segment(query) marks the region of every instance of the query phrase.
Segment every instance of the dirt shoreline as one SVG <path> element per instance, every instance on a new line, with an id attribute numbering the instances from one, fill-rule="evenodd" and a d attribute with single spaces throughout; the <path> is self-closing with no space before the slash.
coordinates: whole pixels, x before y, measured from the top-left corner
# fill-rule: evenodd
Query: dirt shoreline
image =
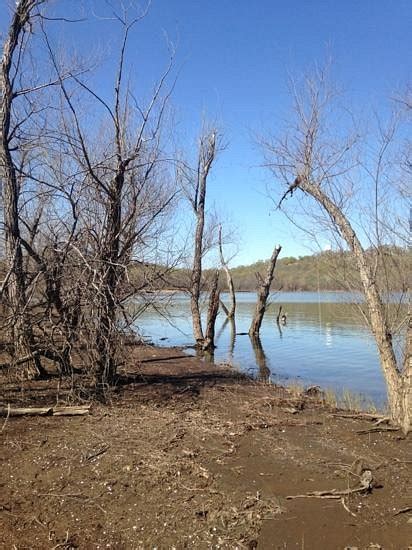
<path id="1" fill-rule="evenodd" d="M 318 395 L 293 395 L 290 390 L 252 381 L 230 368 L 207 364 L 174 348 L 131 347 L 128 364 L 123 367 L 117 388 L 110 393 L 108 405 L 93 404 L 90 416 L 69 418 L 35 417 L 1 419 L 0 476 L 0 548 L 11 549 L 94 549 L 215 548 L 310 549 L 379 548 L 398 550 L 412 548 L 412 440 L 396 432 L 358 433 L 373 426 L 369 421 L 335 416 Z M 2 380 L 0 404 L 55 404 L 57 380 L 27 382 L 21 390 Z M 370 491 L 354 492 L 364 470 L 371 470 L 374 480 Z M 333 498 L 285 498 L 318 491 L 332 491 Z M 68 388 L 59 387 L 60 402 L 65 401 Z"/>

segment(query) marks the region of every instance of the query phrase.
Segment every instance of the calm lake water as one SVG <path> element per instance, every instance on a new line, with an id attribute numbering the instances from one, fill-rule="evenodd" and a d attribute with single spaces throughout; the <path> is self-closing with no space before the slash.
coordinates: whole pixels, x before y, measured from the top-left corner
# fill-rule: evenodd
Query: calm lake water
<path id="1" fill-rule="evenodd" d="M 279 292 L 274 296 L 263 321 L 260 338 L 261 346 L 253 346 L 248 336 L 238 334 L 248 332 L 255 305 L 256 297 L 254 293 L 237 293 L 236 327 L 226 321 L 224 313 L 219 313 L 216 328 L 216 348 L 214 356 L 215 362 L 228 362 L 242 370 L 261 378 L 269 377 L 275 382 L 287 383 L 297 381 L 304 386 L 314 384 L 333 389 L 339 394 L 347 390 L 358 394 L 380 406 L 384 404 L 386 396 L 385 384 L 380 369 L 376 346 L 355 305 L 356 297 L 348 293 L 336 292 Z M 142 312 L 136 323 L 137 330 L 157 345 L 188 345 L 193 344 L 189 299 L 185 295 L 163 296 L 151 307 Z M 277 326 L 276 316 L 280 303 L 287 316 L 286 324 Z M 222 294 L 222 300 L 228 304 L 228 295 Z"/>

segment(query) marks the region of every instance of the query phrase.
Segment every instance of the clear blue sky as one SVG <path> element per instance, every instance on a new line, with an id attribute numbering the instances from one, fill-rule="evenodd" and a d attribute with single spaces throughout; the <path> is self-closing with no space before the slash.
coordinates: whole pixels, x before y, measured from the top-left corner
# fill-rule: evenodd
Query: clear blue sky
<path id="1" fill-rule="evenodd" d="M 247 263 L 270 256 L 274 243 L 282 244 L 285 256 L 311 253 L 281 213 L 273 212 L 272 205 L 265 195 L 265 184 L 270 176 L 258 166 L 262 163 L 261 153 L 254 143 L 253 134 L 282 125 L 288 111 L 289 101 L 286 82 L 288 73 L 297 75 L 331 54 L 334 60 L 334 75 L 360 109 L 374 104 L 378 109 L 394 91 L 400 89 L 411 78 L 412 40 L 412 0 L 406 0 L 175 0 L 153 0 L 149 14 L 134 33 L 129 52 L 134 82 L 147 92 L 147 83 L 153 82 L 167 61 L 166 34 L 177 46 L 176 63 L 179 75 L 172 101 L 176 111 L 177 127 L 182 144 L 194 143 L 202 116 L 217 120 L 223 130 L 228 147 L 221 155 L 214 169 L 209 188 L 209 198 L 237 226 L 241 240 L 241 250 L 233 264 Z M 87 22 L 65 28 L 63 42 L 71 41 L 77 47 L 115 52 L 116 32 L 113 22 L 97 20 L 91 16 L 91 5 L 97 14 L 108 13 L 107 3 L 102 0 L 56 0 L 52 9 L 64 15 L 76 14 L 83 4 L 89 17 Z M 0 14 L 4 22 L 5 2 L 1 0 L 3 4 Z"/>

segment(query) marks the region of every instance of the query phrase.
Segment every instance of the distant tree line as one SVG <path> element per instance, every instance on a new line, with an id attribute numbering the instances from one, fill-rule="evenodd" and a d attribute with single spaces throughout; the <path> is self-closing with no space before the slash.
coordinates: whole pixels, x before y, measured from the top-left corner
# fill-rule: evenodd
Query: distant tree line
<path id="1" fill-rule="evenodd" d="M 361 292 L 362 288 L 359 274 L 354 264 L 353 257 L 349 252 L 335 251 L 327 251 L 316 254 L 297 257 L 281 257 L 277 260 L 275 276 L 271 286 L 271 291 L 346 291 L 350 289 Z M 392 291 L 407 292 L 407 280 L 403 275 L 412 272 L 412 251 L 406 248 L 396 247 L 382 247 L 380 253 L 373 249 L 369 251 L 370 257 L 376 256 L 378 263 L 384 258 L 388 260 L 386 271 L 378 270 L 379 276 L 388 276 L 391 280 L 391 287 Z M 256 273 L 265 272 L 270 260 L 261 260 L 249 265 L 242 265 L 230 269 L 235 291 L 240 292 L 255 292 L 257 284 Z M 159 284 L 158 290 L 177 290 L 182 289 L 186 286 L 190 271 L 183 268 L 172 268 Z M 139 266 L 132 266 L 130 272 L 131 280 L 142 282 L 143 272 Z M 215 270 L 205 269 L 203 273 L 203 287 L 208 288 L 208 281 L 213 275 Z M 226 278 L 222 275 L 219 279 L 219 287 L 222 292 L 228 291 Z"/>

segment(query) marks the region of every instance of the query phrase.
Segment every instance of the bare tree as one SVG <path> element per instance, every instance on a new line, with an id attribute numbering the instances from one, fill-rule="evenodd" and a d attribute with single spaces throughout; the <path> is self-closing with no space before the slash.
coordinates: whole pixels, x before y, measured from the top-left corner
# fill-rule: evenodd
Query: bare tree
<path id="1" fill-rule="evenodd" d="M 213 164 L 220 147 L 220 136 L 216 128 L 210 128 L 202 131 L 199 141 L 197 167 L 194 173 L 190 170 L 185 170 L 183 175 L 184 179 L 184 189 L 196 218 L 196 222 L 194 240 L 193 260 L 191 272 L 190 288 L 189 290 L 190 294 L 192 318 L 194 337 L 198 346 L 201 348 L 210 346 L 210 339 L 205 337 L 202 325 L 200 300 L 201 296 L 202 270 L 202 262 L 205 251 L 205 230 L 206 198 L 208 177 Z"/>
<path id="2" fill-rule="evenodd" d="M 13 361 L 22 363 L 22 358 L 26 358 L 26 374 L 30 377 L 44 373 L 39 357 L 36 352 L 33 331 L 27 314 L 29 298 L 27 291 L 27 279 L 24 267 L 20 218 L 21 181 L 15 158 L 19 150 L 19 143 L 16 143 L 16 131 L 33 113 L 27 113 L 26 118 L 17 121 L 14 116 L 14 104 L 19 96 L 27 95 L 31 90 L 16 89 L 16 85 L 20 82 L 20 73 L 34 17 L 38 15 L 37 10 L 44 0 L 17 0 L 3 49 L 0 70 L 0 87 L 1 93 L 0 116 L 0 166 L 2 182 L 4 218 L 5 250 L 7 273 L 2 289 L 7 294 L 8 318 L 10 338 L 13 346 Z"/>
<path id="3" fill-rule="evenodd" d="M 219 233 L 218 242 L 221 265 L 226 275 L 227 285 L 230 297 L 231 303 L 230 309 L 228 309 L 222 301 L 220 302 L 222 307 L 227 315 L 228 319 L 234 319 L 235 315 L 236 307 L 236 296 L 234 288 L 233 280 L 227 261 L 226 261 L 223 253 L 222 232 L 222 226 L 220 225 L 219 229 Z"/>
<path id="4" fill-rule="evenodd" d="M 258 271 L 256 275 L 258 283 L 258 291 L 257 289 L 258 296 L 253 319 L 249 331 L 249 335 L 252 337 L 258 337 L 265 312 L 272 282 L 274 277 L 274 272 L 278 256 L 281 250 L 281 246 L 277 245 L 273 251 L 271 258 L 269 262 L 265 278 L 265 280 Z"/>
<path id="5" fill-rule="evenodd" d="M 73 174 L 77 174 L 76 208 L 72 215 L 78 219 L 75 239 L 70 242 L 70 258 L 82 267 L 82 279 L 87 291 L 84 295 L 83 312 L 83 328 L 94 365 L 96 388 L 101 394 L 106 386 L 114 382 L 121 348 L 121 334 L 130 323 L 126 302 L 136 291 L 129 277 L 129 268 L 139 260 L 142 266 L 146 263 L 140 255 L 143 249 L 147 252 L 152 242 L 157 244 L 162 219 L 172 204 L 176 193 L 168 174 L 161 146 L 164 115 L 171 90 L 163 92 L 172 67 L 173 54 L 165 71 L 155 86 L 151 97 L 145 105 L 140 104 L 125 78 L 127 47 L 130 34 L 135 25 L 145 16 L 146 12 L 130 20 L 126 11 L 120 15 L 114 14 L 115 22 L 123 29 L 115 81 L 113 103 L 108 102 L 78 75 L 71 73 L 69 79 L 63 78 L 66 71 L 57 57 L 46 32 L 44 38 L 61 92 L 62 106 L 58 140 L 63 144 Z M 95 133 L 87 127 L 88 114 L 79 110 L 78 99 L 80 94 L 88 98 L 101 117 L 102 127 Z"/>
<path id="6" fill-rule="evenodd" d="M 318 209 L 311 211 L 312 220 L 316 221 L 318 233 L 329 231 L 329 235 L 345 245 L 352 255 L 361 284 L 366 306 L 365 315 L 376 342 L 382 368 L 386 381 L 391 420 L 406 433 L 411 430 L 412 400 L 411 329 L 410 314 L 405 318 L 404 309 L 397 307 L 397 312 L 403 312 L 403 324 L 407 331 L 404 358 L 398 362 L 395 351 L 394 334 L 395 329 L 390 317 L 390 279 L 387 274 L 388 260 L 383 254 L 386 243 L 397 242 L 401 244 L 403 237 L 399 237 L 400 224 L 390 224 L 390 220 L 398 218 L 402 214 L 394 184 L 398 174 L 394 162 L 384 166 L 384 159 L 395 138 L 394 129 L 381 133 L 382 140 L 373 159 L 367 159 L 354 154 L 354 147 L 357 142 L 357 137 L 342 138 L 346 127 L 335 127 L 336 120 L 342 121 L 342 112 L 334 111 L 336 93 L 329 85 L 324 71 L 317 71 L 315 75 L 307 78 L 301 86 L 293 85 L 295 120 L 284 137 L 263 141 L 268 166 L 273 172 L 277 179 L 282 178 L 287 188 L 280 200 L 279 205 L 289 196 L 300 194 L 300 203 L 308 197 Z M 372 184 L 369 188 L 360 184 L 369 178 Z M 392 200 L 395 204 L 392 218 L 390 213 Z M 366 202 L 361 198 L 368 192 Z"/>

